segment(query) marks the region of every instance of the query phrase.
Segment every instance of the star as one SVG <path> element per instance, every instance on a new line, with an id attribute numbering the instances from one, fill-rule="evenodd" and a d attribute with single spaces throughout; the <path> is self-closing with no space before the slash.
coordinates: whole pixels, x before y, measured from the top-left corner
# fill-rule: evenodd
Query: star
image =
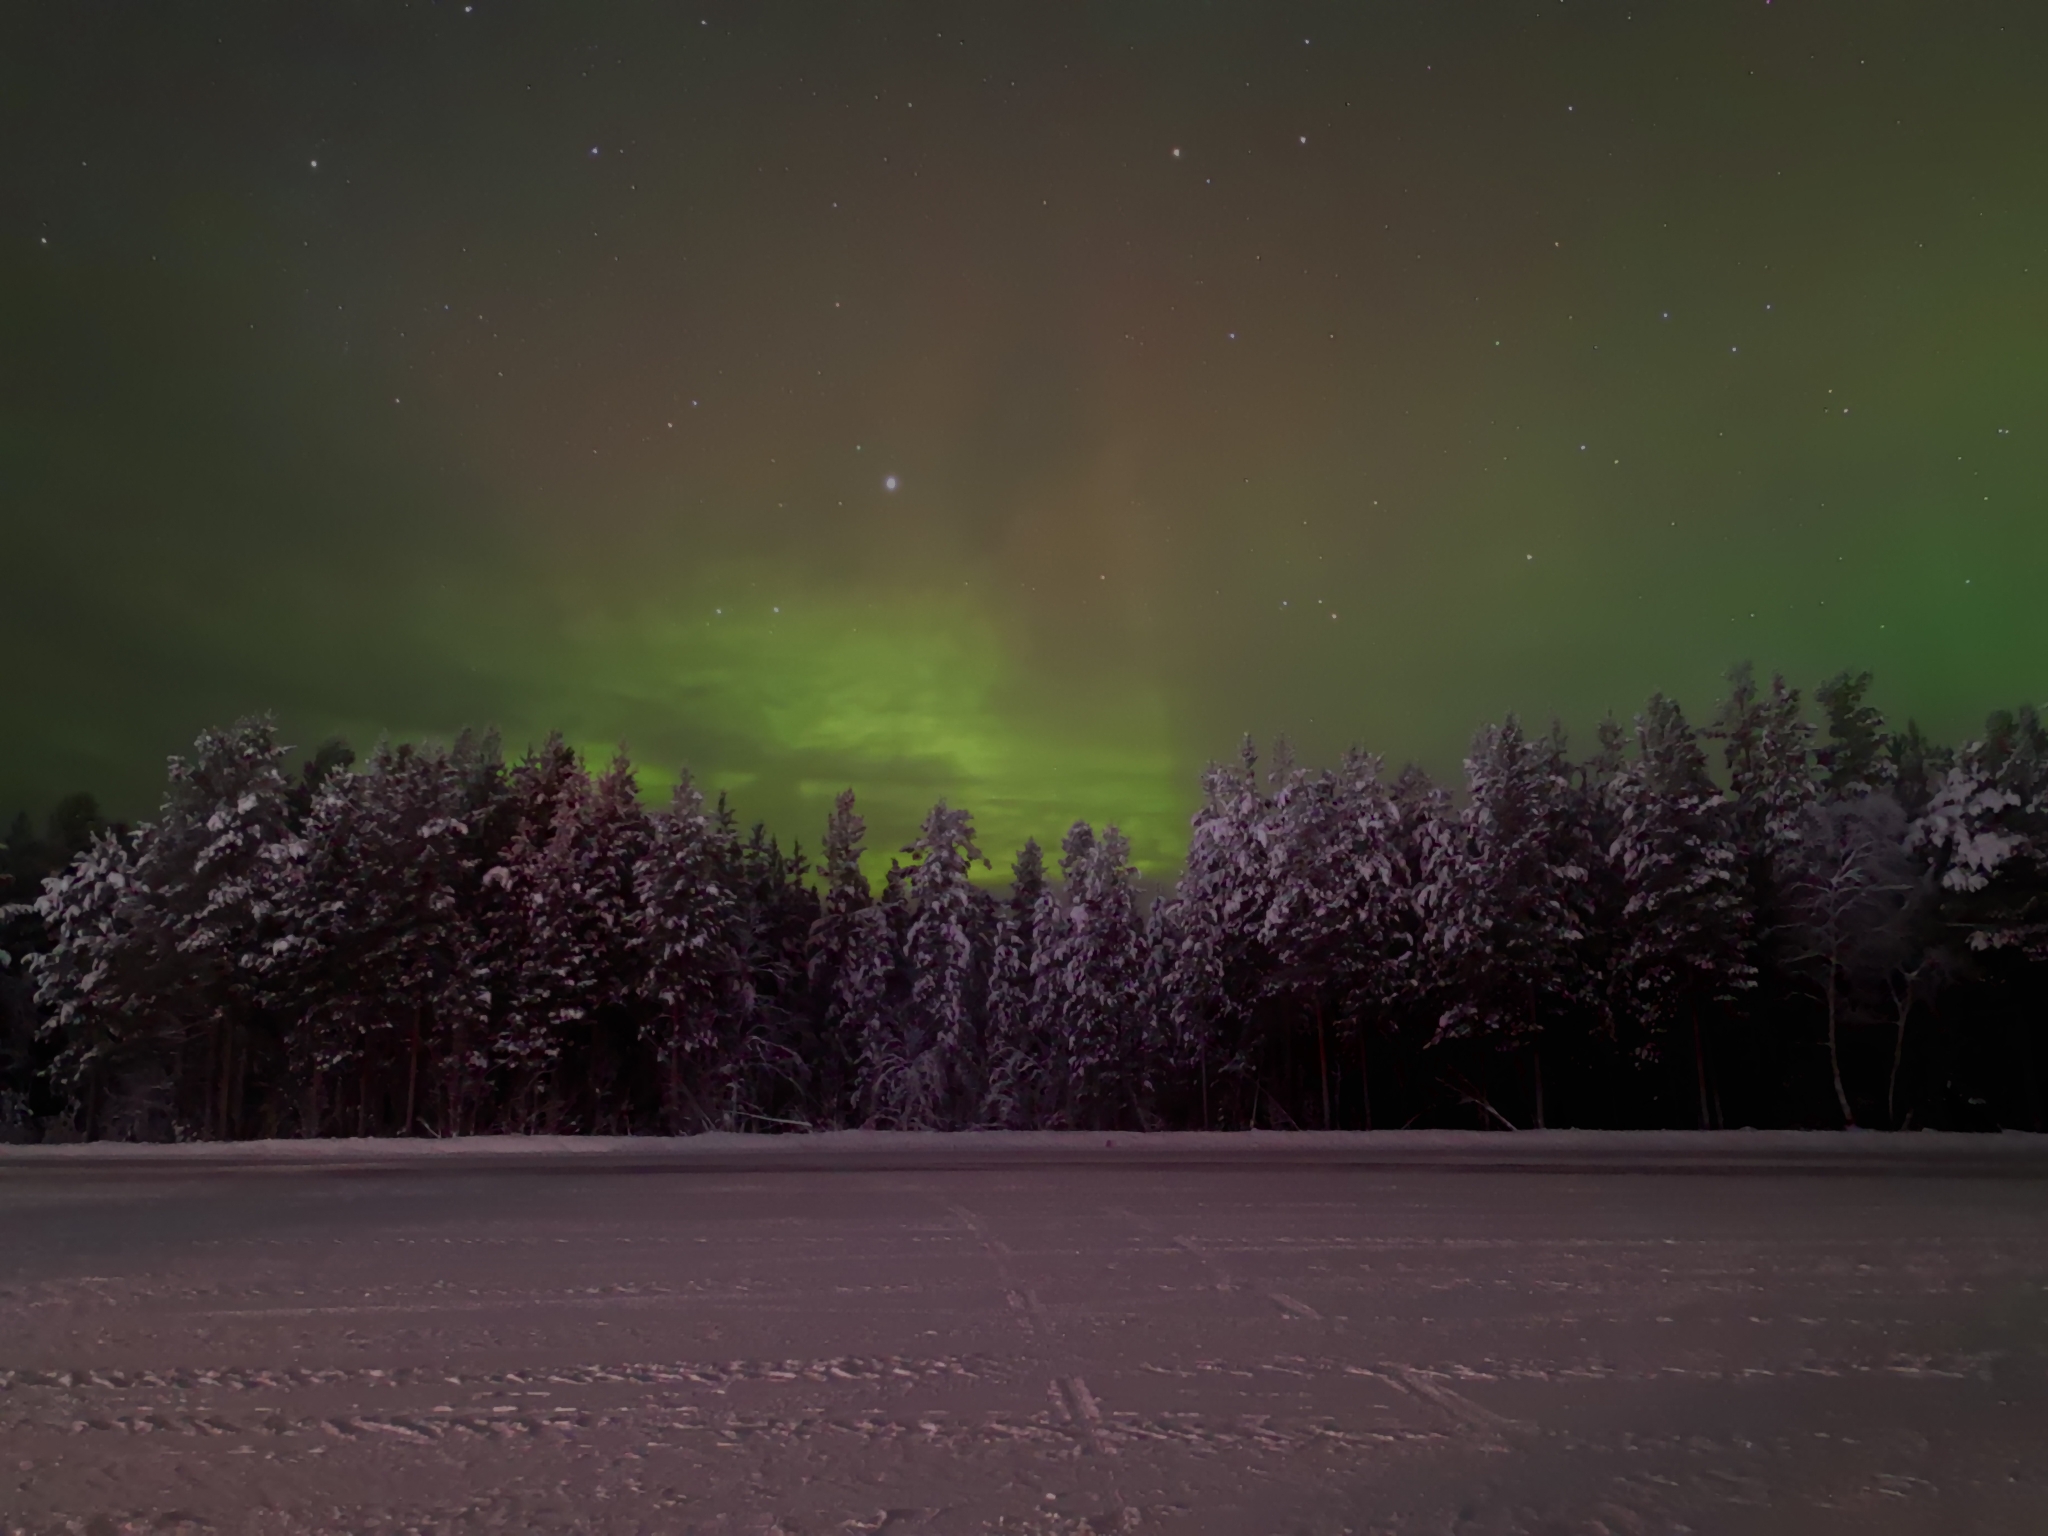
<path id="1" fill-rule="evenodd" d="M 885 490 L 893 492 L 898 488 L 899 481 L 897 476 L 893 475 L 886 476 L 883 483 Z"/>

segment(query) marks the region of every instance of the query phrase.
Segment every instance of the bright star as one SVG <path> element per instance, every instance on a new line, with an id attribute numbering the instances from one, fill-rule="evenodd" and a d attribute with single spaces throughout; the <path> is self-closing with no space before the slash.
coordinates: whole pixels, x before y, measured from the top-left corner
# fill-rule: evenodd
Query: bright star
<path id="1" fill-rule="evenodd" d="M 893 492 L 898 488 L 899 481 L 895 475 L 886 476 L 883 483 L 886 490 Z"/>

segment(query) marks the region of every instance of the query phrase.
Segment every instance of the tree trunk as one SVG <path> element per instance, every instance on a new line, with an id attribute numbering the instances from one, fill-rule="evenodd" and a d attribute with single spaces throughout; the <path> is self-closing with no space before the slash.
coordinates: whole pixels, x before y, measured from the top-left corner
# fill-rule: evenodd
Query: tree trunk
<path id="1" fill-rule="evenodd" d="M 1364 1129 L 1369 1131 L 1373 1128 L 1372 1109 L 1368 1071 L 1367 1042 L 1367 1033 L 1365 1028 L 1361 1025 L 1359 1038 L 1360 1052 L 1360 1078 L 1364 1120 Z"/>
<path id="2" fill-rule="evenodd" d="M 1544 1090 L 1540 1048 L 1540 1037 L 1531 1040 L 1530 1053 L 1534 1087 L 1534 1124 L 1536 1129 L 1545 1129 Z"/>
<path id="3" fill-rule="evenodd" d="M 1907 1023 L 1915 988 L 1915 977 L 1908 976 L 1903 996 L 1898 997 L 1894 1055 L 1889 1076 L 1887 1096 L 1887 1123 L 1898 1125 L 1896 1109 L 1896 1090 L 1902 1059 Z"/>
<path id="4" fill-rule="evenodd" d="M 1319 997 L 1315 1002 L 1323 1117 L 1324 1130 L 1332 1129 L 1329 1076 L 1322 1010 Z"/>
<path id="5" fill-rule="evenodd" d="M 420 1010 L 416 1007 L 412 1010 L 406 1106 L 403 1135 L 410 1136 L 414 1134 L 418 1075 L 421 1049 L 419 1020 Z"/>
<path id="6" fill-rule="evenodd" d="M 234 1031 L 231 1023 L 222 1027 L 218 1095 L 218 1110 L 214 1125 L 215 1139 L 226 1140 L 228 1136 L 230 1090 L 232 1081 L 234 1053 Z"/>
<path id="7" fill-rule="evenodd" d="M 228 1130 L 231 1138 L 238 1138 L 244 1123 L 243 1111 L 246 1102 L 250 1053 L 249 1042 L 245 1028 L 240 1049 L 236 1053 L 230 1096 L 231 1114 Z"/>
<path id="8" fill-rule="evenodd" d="M 1199 1068 L 1200 1074 L 1203 1129 L 1208 1130 L 1212 1128 L 1209 1116 L 1206 1063 L 1206 1043 L 1198 1051 Z"/>
<path id="9" fill-rule="evenodd" d="M 1855 1128 L 1853 1113 L 1844 1086 L 1840 1067 L 1838 1043 L 1838 987 L 1834 967 L 1830 965 L 1826 991 L 1827 1015 L 1827 1042 L 1834 1090 L 1846 1128 Z"/>
<path id="10" fill-rule="evenodd" d="M 1695 1050 L 1696 1077 L 1699 1101 L 1700 1128 L 1704 1130 L 1710 1127 L 1707 1081 L 1702 1034 L 1698 1006 L 1695 1001 L 1691 1010 L 1692 1033 Z"/>
<path id="11" fill-rule="evenodd" d="M 460 1086 L 463 1069 L 462 1057 L 463 1045 L 459 1024 L 451 1024 L 448 1031 L 449 1043 L 446 1068 L 439 1100 L 438 1116 L 440 1133 L 444 1138 L 458 1134 Z"/>
<path id="12" fill-rule="evenodd" d="M 202 1102 L 197 1117 L 200 1136 L 217 1138 L 220 1115 L 220 1103 L 226 1094 L 220 1080 L 224 1054 L 222 1048 L 223 1031 L 217 1019 L 207 1029 L 207 1052 L 205 1074 L 201 1081 Z M 182 1096 L 179 1091 L 187 1057 L 181 1052 L 172 1058 L 173 1084 L 171 1103 L 175 1114 Z"/>

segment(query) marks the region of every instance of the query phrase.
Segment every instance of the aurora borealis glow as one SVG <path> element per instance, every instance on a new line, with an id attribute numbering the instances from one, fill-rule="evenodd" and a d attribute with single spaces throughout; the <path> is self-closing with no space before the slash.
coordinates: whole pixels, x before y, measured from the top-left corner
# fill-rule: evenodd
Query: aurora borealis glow
<path id="1" fill-rule="evenodd" d="M 973 809 L 995 862 L 1079 816 L 1123 824 L 1148 868 L 1181 852 L 1201 762 L 1285 730 L 1310 762 L 1353 744 L 1449 773 L 1475 725 L 1511 710 L 1574 732 L 1664 689 L 1701 719 L 1738 658 L 1807 686 L 1842 667 L 1874 669 L 1879 707 L 1958 740 L 1992 708 L 2048 696 L 2048 11 L 2014 3 L 925 6 L 476 4 L 15 6 L 0 23 L 0 649 L 9 677 L 0 812 L 91 787 L 117 815 L 148 815 L 164 756 L 242 712 L 274 707 L 289 740 L 440 737 L 495 722 L 514 752 L 555 726 L 598 757 L 623 738 L 653 792 L 680 766 L 813 850 L 832 794 L 851 783 L 885 848 L 939 795 Z"/>

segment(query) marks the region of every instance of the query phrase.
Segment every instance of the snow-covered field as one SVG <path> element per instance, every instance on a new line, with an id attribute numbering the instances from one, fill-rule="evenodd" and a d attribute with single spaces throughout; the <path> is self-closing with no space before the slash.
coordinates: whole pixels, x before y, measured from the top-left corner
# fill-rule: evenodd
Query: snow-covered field
<path id="1" fill-rule="evenodd" d="M 913 1135 L 856 1132 L 817 1136 L 0 1148 L 0 1531 L 119 1531 L 1062 1532 L 1766 1533 L 2048 1531 L 2048 1138 L 1800 1134 Z"/>

